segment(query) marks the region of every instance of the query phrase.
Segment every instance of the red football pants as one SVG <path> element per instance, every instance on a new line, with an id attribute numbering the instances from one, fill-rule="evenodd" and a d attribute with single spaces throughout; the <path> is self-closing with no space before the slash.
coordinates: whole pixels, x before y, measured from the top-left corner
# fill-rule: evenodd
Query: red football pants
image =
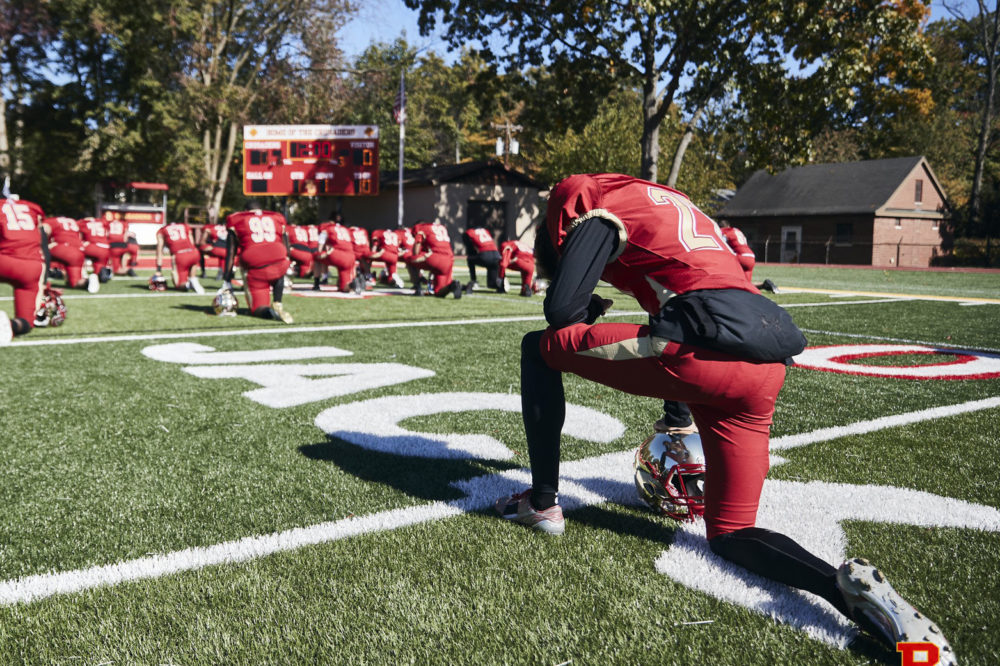
<path id="1" fill-rule="evenodd" d="M 172 274 L 175 288 L 183 288 L 189 280 L 190 270 L 193 266 L 199 264 L 200 256 L 198 251 L 194 249 L 179 250 L 181 251 L 171 257 L 172 267 Z"/>
<path id="2" fill-rule="evenodd" d="M 684 402 L 689 405 L 700 434 L 706 458 L 705 519 L 708 539 L 754 525 L 763 482 L 769 468 L 769 430 L 777 396 L 784 382 L 785 368 L 782 363 L 761 363 L 746 361 L 724 353 L 650 337 L 648 325 L 607 323 L 593 325 L 579 324 L 560 329 L 548 329 L 541 338 L 541 353 L 547 364 L 555 370 L 572 373 L 631 394 Z"/>
<path id="3" fill-rule="evenodd" d="M 23 319 L 33 326 L 35 313 L 39 305 L 39 293 L 44 277 L 44 263 L 41 259 L 33 260 L 10 256 L 0 255 L 0 281 L 12 285 L 13 291 L 15 317 Z"/>
<path id="4" fill-rule="evenodd" d="M 433 276 L 433 285 L 435 294 L 439 294 L 449 286 L 452 281 L 454 259 L 452 255 L 446 255 L 438 253 L 433 253 L 427 256 L 416 259 L 410 265 L 417 270 L 424 269 L 428 270 Z"/>
<path id="5" fill-rule="evenodd" d="M 50 252 L 52 259 L 61 263 L 66 267 L 67 285 L 70 287 L 76 287 L 85 282 L 82 278 L 82 271 L 85 260 L 85 256 L 82 248 L 69 245 L 64 243 L 60 243 L 51 247 Z"/>
<path id="6" fill-rule="evenodd" d="M 338 272 L 338 290 L 345 293 L 350 291 L 350 282 L 354 279 L 355 271 L 355 256 L 353 252 L 333 249 L 324 257 L 316 257 L 315 264 L 336 268 Z"/>
<path id="7" fill-rule="evenodd" d="M 244 265 L 245 283 L 245 288 L 248 295 L 250 311 L 252 315 L 258 308 L 269 306 L 271 301 L 271 285 L 278 280 L 283 280 L 290 263 L 287 258 L 275 263 L 256 268 L 248 268 Z"/>

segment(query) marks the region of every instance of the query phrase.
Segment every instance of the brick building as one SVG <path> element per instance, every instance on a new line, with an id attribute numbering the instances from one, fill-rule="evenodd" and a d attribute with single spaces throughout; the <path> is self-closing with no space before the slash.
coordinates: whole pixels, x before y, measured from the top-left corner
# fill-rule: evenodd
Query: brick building
<path id="1" fill-rule="evenodd" d="M 789 169 L 774 176 L 758 170 L 736 193 L 716 215 L 718 219 L 743 230 L 760 262 L 855 264 L 891 267 L 925 267 L 951 246 L 946 224 L 948 211 L 944 192 L 926 160 L 920 156 L 833 164 L 818 164 Z"/>

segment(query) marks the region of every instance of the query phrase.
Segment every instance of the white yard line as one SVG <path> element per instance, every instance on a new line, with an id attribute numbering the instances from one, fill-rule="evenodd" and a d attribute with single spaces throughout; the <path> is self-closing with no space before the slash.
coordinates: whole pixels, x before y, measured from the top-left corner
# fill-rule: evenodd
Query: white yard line
<path id="1" fill-rule="evenodd" d="M 878 341 L 912 345 L 922 345 L 944 349 L 964 350 L 987 353 L 1000 353 L 1000 349 L 984 347 L 976 347 L 964 345 L 957 345 L 953 343 L 945 343 L 930 341 L 907 339 L 867 334 L 859 334 L 842 332 L 811 329 L 801 329 L 803 333 L 828 335 L 838 337 Z"/>
<path id="2" fill-rule="evenodd" d="M 291 529 L 266 535 L 253 536 L 204 547 L 197 547 L 110 564 L 62 572 L 39 574 L 0 582 L 0 604 L 28 603 L 60 594 L 68 594 L 132 581 L 152 579 L 211 566 L 244 562 L 274 554 L 362 535 L 383 532 L 430 521 L 439 520 L 488 507 L 496 497 L 503 494 L 512 473 L 485 475 L 461 484 L 469 493 L 465 498 L 446 503 L 440 501 Z M 773 439 L 772 449 L 788 449 L 852 434 L 866 433 L 1000 406 L 1000 397 L 938 407 Z M 519 470 L 513 475 L 527 477 L 527 470 Z M 610 501 L 610 497 L 593 497 L 593 501 Z"/>

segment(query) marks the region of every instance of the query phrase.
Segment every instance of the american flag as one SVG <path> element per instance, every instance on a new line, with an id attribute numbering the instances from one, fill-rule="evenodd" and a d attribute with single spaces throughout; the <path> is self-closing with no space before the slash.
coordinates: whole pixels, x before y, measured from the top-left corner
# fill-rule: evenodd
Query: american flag
<path id="1" fill-rule="evenodd" d="M 406 120 L 406 98 L 404 80 L 404 76 L 401 74 L 399 90 L 395 98 L 393 110 L 393 117 L 398 124 L 403 124 Z"/>

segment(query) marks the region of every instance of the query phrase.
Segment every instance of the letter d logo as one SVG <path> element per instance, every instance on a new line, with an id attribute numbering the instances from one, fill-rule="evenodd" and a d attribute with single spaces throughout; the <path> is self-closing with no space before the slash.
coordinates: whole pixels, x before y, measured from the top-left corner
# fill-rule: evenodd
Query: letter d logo
<path id="1" fill-rule="evenodd" d="M 939 663 L 940 655 L 938 646 L 932 643 L 926 642 L 898 642 L 896 651 L 902 653 L 901 666 L 935 666 Z"/>

